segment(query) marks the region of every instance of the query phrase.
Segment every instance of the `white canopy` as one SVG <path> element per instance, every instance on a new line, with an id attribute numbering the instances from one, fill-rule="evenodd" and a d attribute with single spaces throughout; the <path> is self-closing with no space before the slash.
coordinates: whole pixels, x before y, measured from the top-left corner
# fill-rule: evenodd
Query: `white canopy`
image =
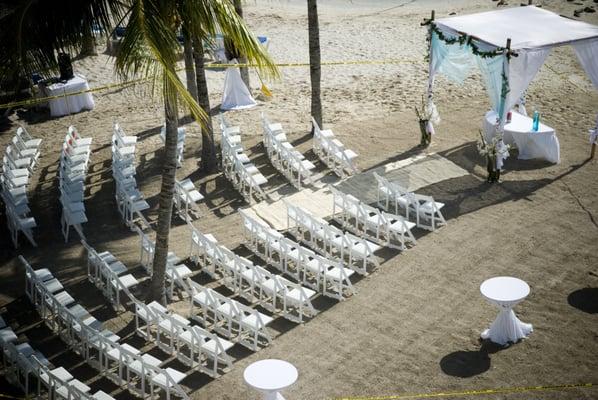
<path id="1" fill-rule="evenodd" d="M 518 102 L 544 62 L 553 46 L 573 45 L 579 60 L 594 86 L 598 89 L 598 27 L 584 22 L 573 20 L 534 6 L 524 6 L 474 14 L 447 18 L 431 21 L 430 28 L 430 58 L 428 96 L 430 109 L 435 109 L 432 102 L 432 94 L 435 74 L 440 72 L 456 82 L 463 82 L 474 64 L 480 68 L 494 110 L 498 114 L 497 129 L 501 138 L 507 112 Z M 506 49 L 508 39 L 511 39 L 509 50 Z M 503 164 L 497 160 L 498 168 Z"/>
<path id="2" fill-rule="evenodd" d="M 598 39 L 598 27 L 581 21 L 573 20 L 534 6 L 518 7 L 440 19 L 434 22 L 437 26 L 446 28 L 454 33 L 465 34 L 495 47 L 505 47 L 507 39 L 511 39 L 511 50 L 534 49 L 546 47 L 552 47 L 569 44 L 588 39 Z"/>

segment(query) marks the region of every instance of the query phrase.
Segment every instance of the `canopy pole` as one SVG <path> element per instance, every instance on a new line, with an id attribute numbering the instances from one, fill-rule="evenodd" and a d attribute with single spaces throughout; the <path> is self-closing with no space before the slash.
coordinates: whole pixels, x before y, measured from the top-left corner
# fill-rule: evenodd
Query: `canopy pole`
<path id="1" fill-rule="evenodd" d="M 506 120 L 506 115 L 508 111 L 505 108 L 507 104 L 509 79 L 509 65 L 511 54 L 511 38 L 508 38 L 506 43 L 505 52 L 505 57 L 503 65 L 503 76 L 507 77 L 502 82 L 503 87 L 501 88 L 501 104 L 499 110 L 498 133 L 497 131 L 498 139 L 495 151 L 495 170 L 491 172 L 488 181 L 491 182 L 499 182 L 503 161 L 503 156 L 500 154 L 505 147 L 503 140 L 504 134 L 504 128 Z M 506 83 L 507 88 L 504 87 Z"/>
<path id="2" fill-rule="evenodd" d="M 533 4 L 533 0 L 528 0 L 528 5 L 532 5 Z"/>
<path id="3" fill-rule="evenodd" d="M 424 20 L 423 25 L 428 25 L 429 44 L 428 49 L 429 73 L 429 77 L 427 91 L 427 100 L 425 105 L 421 105 L 425 108 L 421 111 L 425 113 L 427 109 L 431 110 L 434 109 L 433 104 L 433 92 L 434 78 L 432 68 L 433 63 L 432 46 L 433 26 L 433 22 L 435 18 L 435 10 L 431 10 L 431 16 L 429 20 Z M 425 147 L 430 146 L 434 130 L 431 120 L 424 120 L 420 119 L 421 140 L 420 145 Z"/>

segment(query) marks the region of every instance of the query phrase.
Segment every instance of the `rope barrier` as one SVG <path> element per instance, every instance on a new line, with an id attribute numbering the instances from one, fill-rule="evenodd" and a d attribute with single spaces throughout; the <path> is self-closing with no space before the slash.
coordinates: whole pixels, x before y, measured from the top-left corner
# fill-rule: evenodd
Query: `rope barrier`
<path id="1" fill-rule="evenodd" d="M 332 399 L 335 400 L 392 400 L 415 399 L 440 398 L 445 397 L 471 396 L 497 394 L 519 393 L 537 391 L 554 391 L 574 389 L 584 389 L 595 388 L 598 384 L 590 383 L 581 383 L 577 384 L 571 384 L 521 387 L 485 389 L 449 392 L 426 393 L 420 394 L 410 394 L 389 396 L 341 397 Z"/>
<path id="2" fill-rule="evenodd" d="M 123 88 L 151 80 L 153 78 L 142 78 L 120 83 L 115 83 L 79 91 L 71 93 L 25 100 L 12 102 L 3 104 L 0 104 L 0 109 L 28 106 L 43 103 L 52 100 L 89 93 L 103 91 L 111 89 Z M 416 60 L 364 60 L 362 61 L 349 61 L 327 62 L 320 63 L 323 66 L 356 65 L 374 65 L 416 63 Z M 257 64 L 243 63 L 245 64 L 214 64 L 206 65 L 204 69 L 240 68 L 238 67 L 257 67 Z M 278 67 L 309 67 L 310 63 L 283 63 L 275 65 Z M 183 67 L 176 71 L 179 72 L 185 70 Z"/>

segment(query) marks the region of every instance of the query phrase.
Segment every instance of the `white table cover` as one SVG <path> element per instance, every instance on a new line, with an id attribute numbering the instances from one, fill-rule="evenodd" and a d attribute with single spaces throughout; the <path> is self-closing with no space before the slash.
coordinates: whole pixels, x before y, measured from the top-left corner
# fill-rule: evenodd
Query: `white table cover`
<path id="1" fill-rule="evenodd" d="M 496 277 L 487 280 L 482 283 L 480 287 L 480 291 L 485 298 L 491 303 L 500 308 L 499 314 L 490 327 L 481 334 L 482 339 L 489 339 L 493 342 L 504 345 L 510 342 L 516 342 L 523 338 L 527 337 L 533 330 L 532 325 L 520 321 L 515 315 L 512 309 L 514 306 L 526 298 L 530 291 L 529 285 L 522 280 L 512 277 Z"/>
<path id="2" fill-rule="evenodd" d="M 264 400 L 285 400 L 279 391 L 291 385 L 297 380 L 298 374 L 297 369 L 291 364 L 282 360 L 272 359 L 268 359 L 255 362 L 248 366 L 244 372 L 244 379 L 249 386 L 260 391 L 264 394 Z"/>
<path id="3" fill-rule="evenodd" d="M 532 131 L 533 119 L 513 111 L 511 122 L 506 124 L 504 130 L 504 142 L 508 144 L 513 144 L 517 146 L 519 153 L 518 158 L 524 160 L 528 159 L 541 158 L 553 163 L 560 163 L 560 145 L 554 129 L 540 122 L 538 132 Z M 493 110 L 486 113 L 484 121 L 484 133 L 486 141 L 489 143 L 495 133 L 495 128 L 497 115 Z"/>
<path id="4" fill-rule="evenodd" d="M 78 95 L 68 96 L 55 99 L 49 101 L 50 112 L 52 117 L 56 117 L 79 112 L 82 110 L 91 110 L 94 108 L 95 104 L 91 93 L 83 93 Z M 47 96 L 62 96 L 90 89 L 87 80 L 81 76 L 76 75 L 76 76 L 65 83 L 56 83 L 45 88 L 45 92 Z"/>

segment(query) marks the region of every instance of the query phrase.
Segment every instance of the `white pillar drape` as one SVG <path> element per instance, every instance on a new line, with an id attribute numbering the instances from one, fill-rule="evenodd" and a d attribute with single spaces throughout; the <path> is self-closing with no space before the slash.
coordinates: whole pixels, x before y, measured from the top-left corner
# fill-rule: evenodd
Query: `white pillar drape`
<path id="1" fill-rule="evenodd" d="M 525 91 L 540 69 L 550 52 L 551 48 L 544 49 L 535 49 L 527 51 L 518 51 L 516 56 L 511 57 L 509 64 L 509 95 L 505 106 L 506 110 L 510 110 L 518 102 Z"/>
<path id="2" fill-rule="evenodd" d="M 598 40 L 591 40 L 593 41 L 582 42 L 575 44 L 574 48 L 581 64 L 596 89 L 598 90 Z M 589 131 L 591 145 L 598 142 L 598 115 L 597 115 L 595 128 Z"/>

